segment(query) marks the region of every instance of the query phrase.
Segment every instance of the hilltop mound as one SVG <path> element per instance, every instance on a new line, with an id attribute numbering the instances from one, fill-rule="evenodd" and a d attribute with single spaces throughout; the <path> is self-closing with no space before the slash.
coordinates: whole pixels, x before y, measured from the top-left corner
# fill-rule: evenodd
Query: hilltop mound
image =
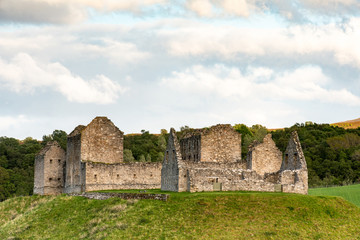
<path id="1" fill-rule="evenodd" d="M 170 199 L 166 202 L 154 200 L 124 200 L 112 198 L 107 200 L 91 200 L 80 197 L 72 197 L 63 195 L 55 197 L 41 196 L 21 197 L 10 199 L 0 204 L 0 239 L 169 239 L 293 239 L 356 239 L 360 234 L 360 209 L 354 205 L 338 197 L 320 197 L 278 193 L 229 192 L 205 193 L 171 193 Z"/>

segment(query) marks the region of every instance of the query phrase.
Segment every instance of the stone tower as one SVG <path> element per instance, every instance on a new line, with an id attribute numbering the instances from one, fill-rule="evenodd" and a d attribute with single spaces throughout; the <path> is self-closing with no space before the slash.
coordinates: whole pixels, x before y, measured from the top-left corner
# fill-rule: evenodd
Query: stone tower
<path id="1" fill-rule="evenodd" d="M 34 194 L 47 195 L 52 195 L 61 194 L 64 184 L 64 174 L 65 156 L 65 152 L 56 141 L 48 142 L 46 146 L 39 152 L 35 159 L 34 172 Z"/>
<path id="2" fill-rule="evenodd" d="M 115 164 L 119 164 L 123 162 L 123 132 L 118 129 L 107 117 L 96 117 L 86 126 L 80 125 L 74 129 L 75 130 L 68 135 L 66 161 L 66 166 L 65 193 L 78 192 L 84 192 L 86 189 L 86 163 L 92 163 Z"/>

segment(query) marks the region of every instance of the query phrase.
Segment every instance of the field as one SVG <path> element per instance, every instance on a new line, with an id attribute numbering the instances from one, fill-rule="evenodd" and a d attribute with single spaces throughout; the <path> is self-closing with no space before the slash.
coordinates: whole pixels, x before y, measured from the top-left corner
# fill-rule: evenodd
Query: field
<path id="1" fill-rule="evenodd" d="M 359 207 L 360 207 L 360 184 L 356 184 L 358 185 L 353 185 L 337 187 L 321 188 L 319 188 L 309 189 L 309 195 L 320 196 L 339 196 L 353 203 Z"/>
<path id="2" fill-rule="evenodd" d="M 80 197 L 72 197 L 64 195 L 56 196 L 37 196 L 13 198 L 0 203 L 0 239 L 360 239 L 360 209 L 351 203 L 339 197 L 317 196 L 306 196 L 294 194 L 246 192 L 209 192 L 207 193 L 171 193 L 170 199 L 166 202 L 154 200 L 123 200 L 114 198 L 106 200 L 91 200 Z"/>

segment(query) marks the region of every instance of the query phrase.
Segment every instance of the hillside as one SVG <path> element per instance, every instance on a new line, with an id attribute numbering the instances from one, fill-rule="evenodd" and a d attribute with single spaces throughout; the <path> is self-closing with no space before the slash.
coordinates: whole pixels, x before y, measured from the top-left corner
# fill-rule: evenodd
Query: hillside
<path id="1" fill-rule="evenodd" d="M 346 129 L 355 129 L 359 127 L 360 127 L 360 118 L 352 120 L 351 120 L 335 123 L 330 124 L 330 125 L 335 126 L 342 127 Z"/>
<path id="2" fill-rule="evenodd" d="M 213 193 L 172 193 L 168 202 L 153 200 L 123 200 L 114 198 L 106 200 L 91 200 L 80 197 L 71 197 L 63 195 L 55 197 L 43 196 L 19 197 L 10 199 L 0 203 L 0 239 L 356 239 L 360 234 L 360 208 L 338 197 L 327 197 L 307 196 L 292 194 L 272 193 L 236 192 L 217 192 Z"/>
<path id="3" fill-rule="evenodd" d="M 321 188 L 317 188 L 309 189 L 309 193 L 310 195 L 319 196 L 338 196 L 343 198 L 353 203 L 359 207 L 360 207 L 360 183 L 355 185 L 341 186 L 335 187 Z"/>

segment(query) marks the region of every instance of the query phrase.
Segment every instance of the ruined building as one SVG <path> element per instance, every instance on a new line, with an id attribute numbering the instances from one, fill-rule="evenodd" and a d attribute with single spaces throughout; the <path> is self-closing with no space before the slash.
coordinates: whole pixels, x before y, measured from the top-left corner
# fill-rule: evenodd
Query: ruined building
<path id="1" fill-rule="evenodd" d="M 298 137 L 296 132 L 292 133 L 284 157 L 273 141 L 270 134 L 266 135 L 262 143 L 255 143 L 250 146 L 246 162 L 241 162 L 241 135 L 234 130 L 230 125 L 217 125 L 210 128 L 195 130 L 185 135 L 179 142 L 174 129 L 171 129 L 162 168 L 161 179 L 161 189 L 167 191 L 176 191 L 180 192 L 185 191 L 195 192 L 202 191 L 235 191 L 239 190 L 254 191 L 267 191 L 272 192 L 277 191 L 307 194 L 308 187 L 307 178 L 307 169 L 305 160 Z"/>
<path id="2" fill-rule="evenodd" d="M 160 188 L 161 170 L 161 163 L 139 163 L 141 162 L 127 163 L 123 163 L 123 134 L 107 117 L 96 117 L 91 123 L 86 126 L 79 125 L 68 135 L 67 144 L 67 152 L 62 154 L 66 164 L 59 169 L 51 168 L 54 165 L 49 165 L 49 171 L 55 171 L 62 172 L 65 177 L 60 191 L 56 192 L 35 192 L 34 186 L 34 193 L 43 194 L 74 193 L 78 193 L 88 191 L 116 189 L 147 189 Z M 38 167 L 35 167 L 35 183 L 41 182 L 44 177 L 38 173 Z M 47 153 L 50 149 L 44 148 L 41 152 Z M 37 160 L 34 164 L 37 166 Z"/>
<path id="3" fill-rule="evenodd" d="M 239 190 L 256 191 L 280 191 L 306 194 L 308 189 L 307 182 L 307 170 L 305 158 L 296 132 L 292 133 L 288 146 L 283 155 L 273 141 L 270 134 L 265 137 L 262 143 L 253 143 L 249 148 L 249 152 L 246 160 L 241 160 L 241 135 L 233 129 L 232 125 L 217 125 L 212 127 L 190 131 L 178 141 L 175 130 L 171 129 L 163 162 L 147 163 L 136 162 L 128 163 L 123 163 L 123 134 L 107 117 L 96 117 L 87 126 L 79 125 L 68 135 L 66 152 L 55 142 L 50 143 L 36 156 L 35 165 L 34 194 L 43 194 L 78 193 L 88 191 L 116 189 L 153 189 L 160 188 L 166 191 L 187 191 L 191 192 L 204 191 L 235 191 Z"/>
<path id="4" fill-rule="evenodd" d="M 34 194 L 46 195 L 50 195 L 61 194 L 63 190 L 64 184 L 64 176 L 65 156 L 65 152 L 56 141 L 52 142 L 48 142 L 46 146 L 42 149 L 35 159 L 34 170 L 35 168 L 34 177 Z"/>

